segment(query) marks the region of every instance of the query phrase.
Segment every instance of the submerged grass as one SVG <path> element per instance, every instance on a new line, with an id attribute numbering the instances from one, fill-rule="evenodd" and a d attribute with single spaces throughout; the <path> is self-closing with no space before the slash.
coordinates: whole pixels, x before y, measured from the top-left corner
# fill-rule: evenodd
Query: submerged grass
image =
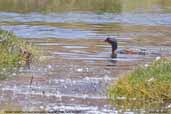
<path id="1" fill-rule="evenodd" d="M 11 73 L 12 69 L 15 69 L 23 65 L 24 65 L 23 62 L 25 60 L 25 56 L 22 54 L 21 50 L 23 49 L 27 50 L 27 51 L 32 53 L 34 50 L 30 44 L 23 40 L 18 38 L 12 33 L 8 32 L 9 31 L 0 30 L 0 54 L 1 52 L 0 57 L 0 79 L 2 79 L 6 78 L 6 74 Z"/>
<path id="2" fill-rule="evenodd" d="M 139 108 L 162 108 L 160 107 L 168 108 L 167 104 L 168 105 L 171 104 L 171 59 L 166 58 L 162 58 L 153 62 L 151 65 L 144 67 L 140 67 L 131 72 L 127 75 L 122 77 L 114 84 L 109 87 L 108 94 L 110 98 L 112 103 L 113 103 L 118 106 L 116 107 L 122 108 L 120 107 L 130 108 L 134 107 Z"/>

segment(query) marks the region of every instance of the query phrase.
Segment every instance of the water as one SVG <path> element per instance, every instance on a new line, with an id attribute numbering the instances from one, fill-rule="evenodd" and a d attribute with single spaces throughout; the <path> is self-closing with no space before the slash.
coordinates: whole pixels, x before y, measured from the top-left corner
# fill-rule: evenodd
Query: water
<path id="1" fill-rule="evenodd" d="M 145 0 L 137 1 L 115 0 L 78 0 L 77 2 L 73 0 L 68 1 L 66 0 L 31 0 L 27 1 L 17 0 L 13 1 L 9 0 L 0 0 L 0 28 L 6 30 L 13 32 L 18 36 L 31 42 L 44 51 L 40 58 L 39 63 L 33 63 L 30 70 L 20 69 L 19 73 L 0 83 L 0 104 L 1 109 L 9 107 L 16 107 L 25 111 L 48 111 L 60 113 L 93 114 L 118 114 L 123 110 L 118 110 L 108 102 L 107 92 L 107 88 L 110 83 L 117 80 L 119 75 L 130 70 L 131 70 L 141 64 L 142 65 L 150 63 L 156 56 L 171 56 L 171 50 L 170 46 L 171 42 L 170 35 L 171 25 L 171 1 L 167 0 Z M 109 36 L 117 38 L 119 45 L 119 50 L 127 49 L 134 50 L 146 50 L 147 54 L 145 55 L 140 55 L 118 54 L 118 58 L 110 59 L 111 47 L 104 42 L 104 39 Z M 30 80 L 33 75 L 33 81 L 30 87 Z M 134 113 L 128 110 L 125 114 Z"/>

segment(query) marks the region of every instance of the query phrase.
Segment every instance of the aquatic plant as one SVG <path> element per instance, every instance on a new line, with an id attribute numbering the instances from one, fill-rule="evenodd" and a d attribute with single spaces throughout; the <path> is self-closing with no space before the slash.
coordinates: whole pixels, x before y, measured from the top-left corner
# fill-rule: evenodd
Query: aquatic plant
<path id="1" fill-rule="evenodd" d="M 134 107 L 135 109 L 139 108 L 144 109 L 149 108 L 161 108 L 168 109 L 171 102 L 171 59 L 167 58 L 162 58 L 157 57 L 155 61 L 149 65 L 141 66 L 132 71 L 126 75 L 122 76 L 118 81 L 110 86 L 108 90 L 108 94 L 110 98 L 111 103 L 112 103 L 119 108 L 123 107 L 128 108 L 132 108 Z"/>
<path id="2" fill-rule="evenodd" d="M 16 37 L 13 33 L 7 32 L 9 31 L 0 30 L 0 54 L 1 52 L 0 57 L 0 79 L 4 79 L 5 78 L 5 74 L 11 72 L 13 68 L 14 69 L 15 69 L 21 66 L 26 65 L 26 61 L 28 61 L 27 59 L 31 60 L 31 56 L 28 58 L 27 54 L 29 53 L 31 54 L 32 52 L 31 45 L 25 41 Z"/>

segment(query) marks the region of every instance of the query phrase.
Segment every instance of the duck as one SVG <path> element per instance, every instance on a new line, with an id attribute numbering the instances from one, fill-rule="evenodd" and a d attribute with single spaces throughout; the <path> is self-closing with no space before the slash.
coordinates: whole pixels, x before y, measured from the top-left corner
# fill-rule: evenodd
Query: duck
<path id="1" fill-rule="evenodd" d="M 146 55 L 147 53 L 145 49 L 135 50 L 128 49 L 124 49 L 117 51 L 118 45 L 117 40 L 114 38 L 107 37 L 104 41 L 108 43 L 112 46 L 112 52 L 111 56 L 112 58 L 116 58 L 117 57 L 117 53 L 121 54 L 134 55 Z"/>
<path id="2" fill-rule="evenodd" d="M 107 37 L 104 41 L 108 43 L 112 46 L 112 51 L 111 58 L 116 58 L 117 56 L 116 49 L 117 51 L 118 45 L 117 40 L 114 38 Z"/>

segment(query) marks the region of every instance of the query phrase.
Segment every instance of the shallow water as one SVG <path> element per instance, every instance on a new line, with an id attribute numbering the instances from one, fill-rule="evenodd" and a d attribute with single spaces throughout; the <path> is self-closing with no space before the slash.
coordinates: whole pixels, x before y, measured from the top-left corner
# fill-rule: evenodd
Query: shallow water
<path id="1" fill-rule="evenodd" d="M 99 0 L 77 1 L 57 0 L 33 0 L 21 2 L 21 0 L 17 0 L 13 1 L 9 0 L 0 0 L 0 28 L 14 32 L 17 36 L 25 39 L 39 47 L 44 52 L 40 56 L 39 61 L 32 64 L 30 69 L 20 69 L 18 73 L 5 80 L 0 83 L 0 104 L 1 109 L 5 108 L 8 103 L 12 104 L 20 109 L 27 111 L 55 111 L 59 113 L 67 113 L 90 114 L 98 113 L 99 114 L 118 114 L 121 110 L 116 110 L 115 107 L 108 103 L 107 88 L 109 84 L 118 79 L 119 75 L 123 74 L 139 65 L 149 64 L 157 56 L 171 56 L 171 50 L 170 46 L 171 42 L 170 34 L 171 26 L 171 1 L 153 0 L 152 1 L 144 0 L 138 2 L 134 2 L 121 0 Z M 118 53 L 117 58 L 113 59 L 110 58 L 111 51 L 110 46 L 103 42 L 106 37 L 114 37 L 118 40 L 119 46 L 118 51 L 126 49 L 135 50 L 144 50 L 148 53 L 144 55 L 131 55 Z M 33 75 L 33 80 L 30 86 L 30 81 Z M 124 113 L 135 113 L 129 111 Z"/>

